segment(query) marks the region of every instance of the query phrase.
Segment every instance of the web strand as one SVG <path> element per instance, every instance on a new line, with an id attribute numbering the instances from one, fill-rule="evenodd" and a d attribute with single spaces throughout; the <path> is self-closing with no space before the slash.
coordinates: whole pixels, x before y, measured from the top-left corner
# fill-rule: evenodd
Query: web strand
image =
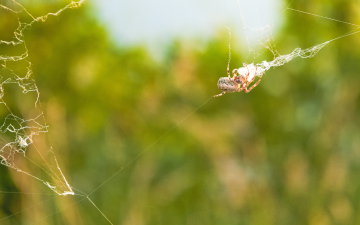
<path id="1" fill-rule="evenodd" d="M 329 17 L 323 16 L 316 14 L 300 10 L 289 7 L 285 9 L 300 13 L 313 16 L 316 17 L 317 17 L 328 20 L 333 21 L 340 23 L 346 24 L 357 27 L 358 28 L 360 28 L 360 25 L 344 21 L 336 19 Z"/>
<path id="2" fill-rule="evenodd" d="M 41 182 L 59 195 L 73 195 L 74 193 L 65 177 L 51 148 L 47 151 L 37 147 L 35 137 L 39 138 L 43 138 L 44 134 L 48 132 L 44 114 L 38 106 L 37 108 L 40 93 L 32 76 L 32 72 L 31 63 L 28 59 L 28 51 L 23 34 L 26 29 L 31 27 L 35 22 L 44 22 L 51 16 L 57 16 L 67 9 L 79 7 L 84 1 L 73 1 L 56 11 L 37 17 L 33 16 L 22 4 L 15 0 L 11 0 L 6 2 L 0 3 L 0 9 L 4 15 L 10 14 L 17 19 L 17 28 L 13 31 L 13 35 L 10 39 L 4 40 L 0 40 L 0 46 L 5 46 L 22 49 L 21 53 L 13 55 L 2 51 L 0 58 L 0 107 L 7 112 L 0 125 L 0 133 L 2 131 L 0 151 L 0 163 L 18 172 L 29 176 Z M 6 87 L 15 86 L 23 95 L 30 94 L 33 98 L 34 107 L 27 110 L 36 112 L 35 115 L 28 115 L 26 119 L 22 114 L 30 114 L 27 112 L 18 112 L 19 109 L 13 110 L 13 106 L 8 105 L 4 97 L 11 98 L 14 94 L 6 89 Z M 36 174 L 27 169 L 21 168 L 16 162 L 21 158 L 45 174 L 46 178 Z M 35 151 L 38 158 L 35 160 L 27 154 L 30 151 Z M 23 62 L 26 65 L 22 71 L 17 72 L 12 68 L 18 66 L 20 69 Z M 30 22 L 24 22 L 20 19 L 24 14 L 31 19 Z M 50 159 L 43 156 L 44 152 L 51 155 Z M 12 62 L 14 65 L 10 66 L 8 62 Z"/>
<path id="3" fill-rule="evenodd" d="M 264 61 L 255 65 L 258 67 L 260 72 L 255 75 L 258 76 L 262 76 L 264 73 L 266 71 L 273 67 L 277 67 L 282 66 L 287 63 L 298 57 L 303 58 L 311 58 L 318 54 L 318 52 L 330 43 L 340 39 L 354 35 L 360 33 L 360 28 L 348 33 L 334 38 L 328 41 L 326 41 L 320 44 L 305 49 L 297 48 L 293 50 L 290 54 L 282 55 L 281 55 L 277 57 L 271 61 Z"/>
<path id="4" fill-rule="evenodd" d="M 136 157 L 125 165 L 119 168 L 116 172 L 109 176 L 87 194 L 85 194 L 75 188 L 71 187 L 60 167 L 51 147 L 48 151 L 53 158 L 53 165 L 45 159 L 41 152 L 33 142 L 33 137 L 41 135 L 48 131 L 44 116 L 43 114 L 28 118 L 19 117 L 10 109 L 2 97 L 0 104 L 6 108 L 8 112 L 4 122 L 1 127 L 4 133 L 10 133 L 16 136 L 10 140 L 0 137 L 5 144 L 0 150 L 0 159 L 2 164 L 19 172 L 27 175 L 41 182 L 57 194 L 54 196 L 63 195 L 72 195 L 85 197 L 81 201 L 87 199 L 92 206 L 104 217 L 109 224 L 113 224 L 109 218 L 103 213 L 90 197 L 131 165 L 135 163 L 143 154 L 152 149 L 175 129 L 181 125 L 191 116 L 209 103 L 212 98 L 211 97 L 204 102 L 185 116 L 179 121 L 165 131 L 154 141 L 143 150 L 138 153 Z M 19 22 L 19 26 L 14 33 L 13 40 L 0 40 L 0 45 L 15 46 L 23 46 L 25 50 L 22 54 L 12 56 L 4 54 L 0 56 L 0 66 L 12 77 L 1 82 L 0 88 L 2 89 L 4 85 L 15 84 L 21 89 L 26 92 L 35 93 L 36 96 L 34 105 L 36 106 L 39 100 L 39 92 L 35 83 L 32 77 L 31 64 L 29 61 L 26 73 L 22 76 L 16 75 L 7 65 L 8 62 L 19 62 L 28 59 L 28 50 L 24 41 L 23 32 L 37 22 L 44 22 L 51 16 L 58 16 L 65 10 L 79 7 L 84 1 L 74 1 L 57 11 L 38 17 L 33 16 L 25 7 L 14 0 L 10 0 L 19 7 L 19 11 L 0 4 L 0 8 L 17 15 L 23 12 L 30 17 L 32 21 L 24 24 Z M 290 8 L 286 9 L 321 18 L 354 26 L 356 26 L 357 30 L 322 43 L 306 49 L 296 48 L 291 53 L 284 55 L 280 55 L 268 62 L 265 61 L 255 65 L 266 71 L 273 67 L 279 67 L 289 62 L 298 57 L 303 58 L 310 58 L 314 56 L 327 45 L 333 41 L 359 33 L 359 25 Z M 13 159 L 15 157 L 23 157 L 44 172 L 47 176 L 56 181 L 56 185 L 51 182 L 31 173 L 18 168 Z M 27 151 L 36 151 L 39 156 L 46 167 L 45 168 L 26 156 Z M 231 32 L 229 35 L 229 42 L 228 65 L 230 65 L 231 55 Z M 0 192 L 0 193 L 15 194 L 19 192 Z M 20 192 L 23 194 L 35 195 L 38 193 L 26 193 Z M 18 215 L 20 213 L 14 213 L 12 216 Z M 0 217 L 0 221 L 4 219 Z M 5 154 L 9 152 L 9 155 Z"/>
<path id="5" fill-rule="evenodd" d="M 169 135 L 172 131 L 184 123 L 187 119 L 198 111 L 210 102 L 213 98 L 214 97 L 210 97 L 206 100 L 195 109 L 193 110 L 185 116 L 184 115 L 183 119 L 178 122 L 174 125 L 169 128 L 160 135 L 152 144 L 148 145 L 148 147 L 138 153 L 133 160 L 132 160 L 127 164 L 119 169 L 106 179 L 90 191 L 88 195 L 89 196 L 93 195 L 96 192 L 102 187 L 124 171 L 127 168 L 131 165 L 135 163 L 144 153 L 150 150 L 155 146 L 164 138 Z"/>

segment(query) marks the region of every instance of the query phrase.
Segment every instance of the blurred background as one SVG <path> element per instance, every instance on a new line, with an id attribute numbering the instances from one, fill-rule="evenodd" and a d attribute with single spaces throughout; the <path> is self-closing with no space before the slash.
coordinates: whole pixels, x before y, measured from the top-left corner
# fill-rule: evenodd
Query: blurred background
<path id="1" fill-rule="evenodd" d="M 141 1 L 98 1 L 86 1 L 80 8 L 67 10 L 58 17 L 49 17 L 46 22 L 35 23 L 24 32 L 35 81 L 40 92 L 41 108 L 45 114 L 49 132 L 44 137 L 55 153 L 64 174 L 77 193 L 91 193 L 90 197 L 114 224 L 134 225 L 157 224 L 224 224 L 228 225 L 303 224 L 319 225 L 360 223 L 360 110 L 360 36 L 356 35 L 341 39 L 327 46 L 312 59 L 296 59 L 281 67 L 272 69 L 265 74 L 261 84 L 248 94 L 234 93 L 208 101 L 211 96 L 219 93 L 216 86 L 218 78 L 225 75 L 228 58 L 229 30 L 233 33 L 230 42 L 232 49 L 231 68 L 237 68 L 246 63 L 273 59 L 275 50 L 284 55 L 298 47 L 307 48 L 352 31 L 358 27 L 290 11 L 289 7 L 360 25 L 360 3 L 354 0 L 340 1 L 321 0 L 285 1 L 218 1 L 156 1 L 152 3 Z M 78 225 L 109 224 L 84 196 L 57 196 L 46 186 L 37 180 L 1 165 L 0 170 L 0 224 L 9 225 L 17 224 L 26 225 L 59 224 Z M 35 1 L 21 1 L 33 15 L 42 15 L 65 6 L 63 1 Z M 14 17 L 2 16 L 0 22 L 0 33 L 3 39 L 14 30 Z M 21 98 L 12 102 L 22 106 L 26 104 L 26 99 Z M 24 116 L 33 108 L 21 108 Z M 29 167 L 32 174 L 40 175 Z M 20 18 L 26 20 L 26 16 L 19 14 Z"/>

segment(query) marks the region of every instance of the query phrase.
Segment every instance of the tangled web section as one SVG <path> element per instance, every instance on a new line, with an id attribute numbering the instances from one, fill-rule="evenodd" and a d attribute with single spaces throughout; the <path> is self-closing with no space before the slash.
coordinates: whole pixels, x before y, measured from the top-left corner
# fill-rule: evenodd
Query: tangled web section
<path id="1" fill-rule="evenodd" d="M 34 79 L 31 62 L 28 59 L 28 51 L 24 36 L 25 31 L 37 22 L 43 22 L 52 16 L 57 16 L 67 9 L 80 7 L 84 0 L 70 2 L 62 8 L 50 13 L 44 15 L 36 16 L 22 4 L 19 1 L 13 0 L 8 1 L 0 1 L 0 20 L 2 24 L 0 27 L 0 133 L 0 163 L 18 172 L 29 176 L 38 180 L 59 195 L 74 195 L 73 190 L 69 184 L 62 171 L 51 147 L 47 142 L 46 134 L 48 130 L 44 114 L 40 107 L 39 100 L 39 91 Z"/>
<path id="2" fill-rule="evenodd" d="M 259 77 L 263 76 L 265 72 L 273 67 L 277 67 L 282 66 L 287 63 L 298 57 L 303 58 L 311 58 L 318 54 L 318 52 L 330 43 L 339 39 L 347 37 L 356 34 L 360 33 L 359 25 L 357 29 L 351 32 L 324 42 L 314 46 L 304 49 L 299 48 L 295 48 L 291 53 L 283 55 L 279 55 L 271 61 L 263 61 L 260 63 L 255 64 L 253 63 L 246 65 L 246 64 L 242 67 L 236 69 L 239 74 L 251 74 L 252 77 L 258 76 Z M 313 15 L 315 14 L 310 14 Z"/>

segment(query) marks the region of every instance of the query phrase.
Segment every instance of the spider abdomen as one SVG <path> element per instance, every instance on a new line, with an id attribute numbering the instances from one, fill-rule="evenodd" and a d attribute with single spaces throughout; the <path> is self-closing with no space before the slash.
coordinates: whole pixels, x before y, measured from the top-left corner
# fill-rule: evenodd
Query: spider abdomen
<path id="1" fill-rule="evenodd" d="M 224 92 L 238 92 L 239 90 L 239 85 L 232 79 L 228 77 L 220 77 L 217 84 L 218 88 Z"/>

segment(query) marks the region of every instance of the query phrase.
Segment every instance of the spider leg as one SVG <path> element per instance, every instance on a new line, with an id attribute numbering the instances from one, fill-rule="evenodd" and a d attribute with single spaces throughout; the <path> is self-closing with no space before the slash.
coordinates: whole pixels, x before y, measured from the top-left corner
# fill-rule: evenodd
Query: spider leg
<path id="1" fill-rule="evenodd" d="M 232 72 L 232 76 L 234 77 L 239 76 L 239 72 L 238 69 L 233 69 Z"/>
<path id="2" fill-rule="evenodd" d="M 247 74 L 244 76 L 240 77 L 239 82 L 240 80 L 240 91 L 245 90 L 246 90 L 249 85 L 254 79 L 250 80 L 252 81 L 247 81 L 248 77 L 250 74 L 249 70 L 248 69 L 247 67 Z M 244 66 L 246 66 L 248 65 L 244 63 Z"/>
<path id="3" fill-rule="evenodd" d="M 230 62 L 228 62 L 227 67 L 227 74 L 229 78 L 231 77 L 230 68 Z"/>
<path id="4" fill-rule="evenodd" d="M 261 77 L 250 87 L 247 86 L 254 80 L 254 79 L 250 82 L 248 84 L 244 90 L 245 93 L 248 93 L 249 92 L 258 85 L 261 81 L 262 77 Z"/>
<path id="5" fill-rule="evenodd" d="M 213 98 L 219 97 L 227 93 L 225 92 L 221 92 L 221 93 L 213 96 Z"/>

